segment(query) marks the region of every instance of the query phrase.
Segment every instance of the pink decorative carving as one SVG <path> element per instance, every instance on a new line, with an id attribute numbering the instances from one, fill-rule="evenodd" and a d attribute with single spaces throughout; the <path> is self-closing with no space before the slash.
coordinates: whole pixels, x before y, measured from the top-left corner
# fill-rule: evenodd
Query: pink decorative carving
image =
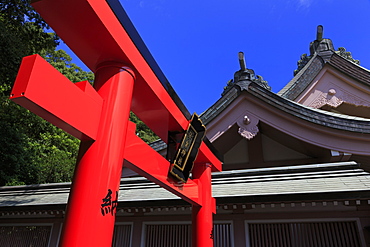
<path id="1" fill-rule="evenodd" d="M 259 131 L 259 129 L 257 125 L 259 121 L 258 119 L 251 115 L 246 115 L 238 121 L 237 122 L 237 123 L 239 127 L 238 132 L 242 137 L 248 139 L 246 140 L 250 140 L 255 136 L 256 136 Z"/>
<path id="2" fill-rule="evenodd" d="M 308 106 L 315 108 L 319 108 L 325 105 L 327 105 L 331 106 L 335 108 L 339 106 L 344 102 L 358 106 L 365 106 L 370 107 L 370 103 L 360 98 L 345 92 L 344 93 L 341 89 L 340 91 L 332 88 L 326 93 L 320 92 L 316 99 Z"/>
<path id="3" fill-rule="evenodd" d="M 335 96 L 331 96 L 328 94 L 324 93 L 320 93 L 320 95 L 308 106 L 315 108 L 319 108 L 325 105 L 329 105 L 336 108 L 337 107 L 344 102 L 341 100 L 337 97 Z"/>
<path id="4" fill-rule="evenodd" d="M 248 129 L 241 127 L 239 128 L 238 132 L 240 135 L 248 140 L 250 140 L 255 136 L 256 136 L 259 131 L 258 127 L 257 126 L 253 126 L 250 128 L 246 128 Z"/>

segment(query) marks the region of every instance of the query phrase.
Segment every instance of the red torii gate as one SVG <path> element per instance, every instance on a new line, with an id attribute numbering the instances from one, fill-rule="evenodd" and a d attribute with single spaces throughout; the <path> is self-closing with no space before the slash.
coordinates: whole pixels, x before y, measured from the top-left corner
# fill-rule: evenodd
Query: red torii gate
<path id="1" fill-rule="evenodd" d="M 31 3 L 34 7 L 64 41 L 95 74 L 94 89 L 87 81 L 73 84 L 39 56 L 35 55 L 24 58 L 11 94 L 11 99 L 73 135 L 82 140 L 77 164 L 67 208 L 60 246 L 111 246 L 123 159 L 128 167 L 192 204 L 193 234 L 193 246 L 212 247 L 213 243 L 212 233 L 213 225 L 212 215 L 215 211 L 215 202 L 211 192 L 211 171 L 220 171 L 222 164 L 205 142 L 201 143 L 192 173 L 193 177 L 181 186 L 167 176 L 172 165 L 134 134 L 135 128 L 128 120 L 130 109 L 163 140 L 168 140 L 168 132 L 182 132 L 188 127 L 190 116 L 167 81 L 134 28 L 118 0 L 41 0 Z"/>

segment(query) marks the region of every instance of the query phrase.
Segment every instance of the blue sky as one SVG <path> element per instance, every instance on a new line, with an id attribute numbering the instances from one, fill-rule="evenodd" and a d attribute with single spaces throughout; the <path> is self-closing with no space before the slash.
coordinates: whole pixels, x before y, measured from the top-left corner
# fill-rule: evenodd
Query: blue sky
<path id="1" fill-rule="evenodd" d="M 317 25 L 324 25 L 324 38 L 331 38 L 335 48 L 344 47 L 351 52 L 354 58 L 360 60 L 362 66 L 370 69 L 370 0 L 283 0 L 230 0 L 226 1 L 216 0 L 120 0 L 139 33 L 164 73 L 184 103 L 191 113 L 196 112 L 200 114 L 218 100 L 228 80 L 232 79 L 235 71 L 239 70 L 238 51 L 244 51 L 248 68 L 253 70 L 267 80 L 273 91 L 278 92 L 293 76 L 293 72 L 300 57 L 304 53 L 309 53 L 309 43 L 315 39 Z M 74 58 L 74 62 L 83 67 L 81 63 Z M 61 49 L 67 49 L 62 44 Z"/>

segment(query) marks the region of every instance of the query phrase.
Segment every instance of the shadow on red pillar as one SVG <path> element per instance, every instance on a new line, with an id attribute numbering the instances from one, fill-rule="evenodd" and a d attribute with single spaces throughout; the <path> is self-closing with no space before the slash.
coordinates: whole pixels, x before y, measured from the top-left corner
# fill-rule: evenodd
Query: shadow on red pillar
<path id="1" fill-rule="evenodd" d="M 133 72 L 128 68 L 123 67 L 118 64 L 106 64 L 97 70 L 94 86 L 97 91 L 104 101 L 96 141 L 82 141 L 80 148 L 79 158 L 76 168 L 73 181 L 60 243 L 59 246 L 68 247 L 94 246 L 105 247 L 111 246 L 118 196 L 126 137 L 134 80 Z"/>
<path id="2" fill-rule="evenodd" d="M 202 206 L 192 206 L 192 247 L 213 247 L 213 215 L 215 211 L 215 205 L 214 200 L 212 196 L 211 179 L 211 164 L 196 164 L 192 172 L 193 180 L 198 184 L 199 188 L 199 196 L 201 200 Z"/>

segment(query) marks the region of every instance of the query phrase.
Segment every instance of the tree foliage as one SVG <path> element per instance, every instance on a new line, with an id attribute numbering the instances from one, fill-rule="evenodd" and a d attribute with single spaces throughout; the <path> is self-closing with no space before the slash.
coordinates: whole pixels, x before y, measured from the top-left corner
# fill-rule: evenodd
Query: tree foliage
<path id="1" fill-rule="evenodd" d="M 8 99 L 11 87 L 14 82 L 22 57 L 37 53 L 41 54 L 52 64 L 62 70 L 65 75 L 74 81 L 92 79 L 92 74 L 83 71 L 71 62 L 71 58 L 64 51 L 54 51 L 59 41 L 55 34 L 47 31 L 48 26 L 32 8 L 26 0 L 12 0 L 0 3 L 0 138 L 0 185 L 30 184 L 69 181 L 71 180 L 79 143 L 79 141 L 25 109 L 15 104 Z"/>
<path id="2" fill-rule="evenodd" d="M 78 151 L 79 141 L 78 140 L 29 111 L 17 105 L 9 100 L 7 95 L 3 95 L 1 103 L 0 114 L 1 118 L 0 123 L 0 134 L 1 138 L 0 145 L 0 185 L 34 184 L 71 181 Z M 66 76 L 71 81 L 76 82 L 86 80 L 93 81 L 93 75 L 91 72 L 86 72 L 71 62 L 71 58 L 63 50 L 58 50 L 47 52 L 43 51 L 39 52 L 45 59 Z"/>
<path id="3" fill-rule="evenodd" d="M 0 2 L 0 85 L 0 89 L 3 95 L 9 93 L 11 84 L 14 80 L 21 60 L 24 56 L 42 52 L 40 51 L 53 51 L 58 44 L 58 37 L 52 32 L 45 32 L 48 26 L 29 4 L 29 0 L 9 0 Z"/>

